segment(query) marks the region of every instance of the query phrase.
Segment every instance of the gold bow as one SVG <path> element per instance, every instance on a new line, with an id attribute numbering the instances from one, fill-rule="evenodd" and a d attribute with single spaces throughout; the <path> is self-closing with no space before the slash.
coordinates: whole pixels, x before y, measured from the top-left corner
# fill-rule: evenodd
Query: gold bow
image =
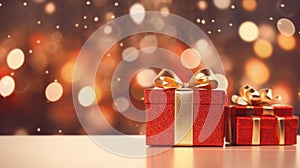
<path id="1" fill-rule="evenodd" d="M 272 105 L 270 104 L 276 103 L 276 100 L 280 100 L 282 98 L 279 96 L 272 97 L 272 90 L 268 88 L 258 90 L 258 91 L 249 85 L 244 85 L 246 86 L 241 87 L 239 91 L 239 97 L 238 95 L 234 95 L 231 97 L 231 101 L 235 104 L 240 105 L 262 105 L 260 106 L 268 105 Z"/>
<path id="2" fill-rule="evenodd" d="M 201 69 L 195 73 L 189 81 L 188 83 L 183 83 L 179 78 L 173 71 L 166 69 L 162 69 L 158 75 L 156 77 L 154 81 L 155 86 L 161 88 L 169 89 L 174 88 L 199 88 L 214 89 L 218 87 L 218 83 L 216 79 L 212 70 L 211 70 L 207 68 L 203 68 L 205 69 Z"/>

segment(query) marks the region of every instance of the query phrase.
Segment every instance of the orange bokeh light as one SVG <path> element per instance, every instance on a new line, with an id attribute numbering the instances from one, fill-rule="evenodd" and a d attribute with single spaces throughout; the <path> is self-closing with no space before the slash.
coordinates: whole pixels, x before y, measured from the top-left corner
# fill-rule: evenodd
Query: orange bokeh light
<path id="1" fill-rule="evenodd" d="M 270 72 L 266 64 L 260 60 L 255 58 L 250 58 L 246 63 L 245 67 L 245 71 L 246 75 L 250 78 L 250 80 L 258 84 L 262 84 L 268 81 L 268 80 L 270 76 Z"/>
<path id="2" fill-rule="evenodd" d="M 257 4 L 256 0 L 243 0 L 242 3 L 242 7 L 247 11 L 254 11 L 256 9 L 257 5 Z"/>
<path id="3" fill-rule="evenodd" d="M 277 37 L 277 41 L 279 46 L 283 49 L 287 51 L 293 50 L 296 46 L 296 40 L 294 36 L 285 36 L 281 34 L 280 33 Z"/>

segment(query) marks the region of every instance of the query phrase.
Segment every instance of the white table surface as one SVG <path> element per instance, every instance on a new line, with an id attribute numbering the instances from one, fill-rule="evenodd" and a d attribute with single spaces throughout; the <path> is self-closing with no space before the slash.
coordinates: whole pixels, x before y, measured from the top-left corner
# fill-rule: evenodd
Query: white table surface
<path id="1" fill-rule="evenodd" d="M 246 168 L 248 167 L 279 168 L 283 167 L 288 168 L 300 168 L 300 136 L 297 137 L 298 141 L 298 145 L 286 146 L 228 146 L 224 148 L 220 147 L 179 147 L 171 148 L 165 152 L 152 156 L 137 158 L 133 158 L 116 155 L 103 149 L 96 144 L 87 136 L 0 136 L 0 168 L 55 168 L 59 167 L 68 168 L 66 167 L 75 168 L 96 168 L 111 167 L 122 168 L 128 167 L 132 168 L 155 167 L 165 167 L 163 168 L 174 167 L 178 168 L 185 167 L 207 167 L 212 168 L 221 167 L 230 168 L 237 167 Z M 146 153 L 151 152 L 163 147 L 148 147 Z M 122 136 L 111 136 L 114 138 L 122 139 Z"/>

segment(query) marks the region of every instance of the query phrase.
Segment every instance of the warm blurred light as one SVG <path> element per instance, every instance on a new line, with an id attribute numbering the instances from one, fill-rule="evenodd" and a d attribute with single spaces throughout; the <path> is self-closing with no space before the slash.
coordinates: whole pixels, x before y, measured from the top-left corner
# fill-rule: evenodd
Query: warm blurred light
<path id="1" fill-rule="evenodd" d="M 281 83 L 277 83 L 271 87 L 273 95 L 276 96 L 278 95 L 279 96 L 282 98 L 280 102 L 282 104 L 293 104 L 293 93 L 292 88 L 288 83 L 280 82 Z"/>
<path id="2" fill-rule="evenodd" d="M 209 46 L 209 44 L 207 40 L 205 39 L 199 39 L 196 43 L 195 48 L 201 52 L 202 52 L 206 51 Z"/>
<path id="3" fill-rule="evenodd" d="M 129 47 L 125 49 L 124 49 L 122 53 L 122 57 L 124 61 L 128 62 L 132 62 L 136 60 L 138 58 L 139 54 L 138 50 L 134 47 Z"/>
<path id="4" fill-rule="evenodd" d="M 45 12 L 48 14 L 53 14 L 55 12 L 56 8 L 55 4 L 52 2 L 48 2 L 45 6 Z"/>
<path id="5" fill-rule="evenodd" d="M 213 0 L 214 5 L 218 8 L 221 9 L 225 9 L 229 8 L 230 4 L 231 4 L 231 0 Z"/>
<path id="6" fill-rule="evenodd" d="M 92 105 L 95 101 L 96 97 L 95 91 L 92 87 L 88 86 L 86 86 L 82 88 L 79 92 L 78 96 L 78 100 L 80 104 L 81 105 L 85 107 Z"/>
<path id="7" fill-rule="evenodd" d="M 271 25 L 267 24 L 262 24 L 260 25 L 259 26 L 259 37 L 262 39 L 269 40 L 267 41 L 273 42 L 276 36 L 275 37 L 275 32 L 273 27 Z"/>
<path id="8" fill-rule="evenodd" d="M 262 58 L 268 58 L 272 55 L 273 51 L 273 47 L 271 43 L 268 41 L 263 39 L 259 39 L 256 41 L 255 42 L 253 46 L 254 51 L 256 54 L 258 56 Z"/>
<path id="9" fill-rule="evenodd" d="M 64 64 L 61 70 L 61 77 L 66 81 L 69 83 L 76 82 L 78 81 L 78 77 L 77 80 L 73 79 L 73 73 L 75 64 L 75 60 L 71 60 L 71 61 L 66 62 L 66 64 Z"/>
<path id="10" fill-rule="evenodd" d="M 295 27 L 294 23 L 290 20 L 286 18 L 282 18 L 278 20 L 277 23 L 277 28 L 280 33 L 286 36 L 292 36 L 295 32 Z"/>
<path id="11" fill-rule="evenodd" d="M 16 49 L 11 50 L 8 55 L 7 58 L 7 64 L 9 67 L 10 68 L 14 70 L 19 68 L 23 65 L 25 58 L 23 51 L 20 49 L 16 48 Z"/>
<path id="12" fill-rule="evenodd" d="M 107 12 L 105 16 L 106 20 L 111 20 L 115 18 L 115 17 L 114 13 L 110 12 L 108 12 L 108 14 Z"/>
<path id="13" fill-rule="evenodd" d="M 139 85 L 141 85 L 143 87 L 149 87 L 153 85 L 153 83 L 154 79 L 157 75 L 155 71 L 151 69 L 145 69 L 145 70 L 138 72 L 137 76 L 136 74 L 136 79 Z"/>
<path id="14" fill-rule="evenodd" d="M 57 101 L 62 97 L 63 93 L 63 88 L 61 84 L 59 82 L 55 81 L 51 83 L 46 87 L 45 94 L 45 95 L 48 101 L 53 102 Z"/>
<path id="15" fill-rule="evenodd" d="M 157 37 L 154 35 L 146 35 L 140 42 L 140 49 L 144 49 L 141 51 L 145 53 L 150 53 L 154 52 L 157 48 L 158 44 Z"/>
<path id="16" fill-rule="evenodd" d="M 259 32 L 257 25 L 253 22 L 249 21 L 245 21 L 247 22 L 244 22 L 240 25 L 239 30 L 239 35 L 241 38 L 243 40 L 247 42 L 251 42 L 257 39 Z"/>
<path id="17" fill-rule="evenodd" d="M 114 100 L 114 104 L 115 110 L 121 112 L 121 113 L 126 111 L 128 109 L 129 105 L 129 100 L 127 98 L 123 97 L 119 97 Z"/>
<path id="18" fill-rule="evenodd" d="M 170 12 L 169 8 L 167 7 L 162 7 L 160 11 L 161 12 L 163 16 L 167 16 Z"/>
<path id="19" fill-rule="evenodd" d="M 142 23 L 145 17 L 145 9 L 143 5 L 139 3 L 136 3 L 132 5 L 129 10 L 129 14 L 132 20 L 137 24 L 138 24 Z"/>
<path id="20" fill-rule="evenodd" d="M 14 135 L 28 135 L 28 131 L 24 128 L 19 128 L 16 130 L 15 131 Z"/>
<path id="21" fill-rule="evenodd" d="M 218 88 L 220 88 L 226 90 L 227 90 L 228 86 L 228 81 L 226 77 L 224 75 L 220 74 L 215 74 L 215 76 L 218 82 Z"/>
<path id="22" fill-rule="evenodd" d="M 62 41 L 63 37 L 62 33 L 60 31 L 56 31 L 50 35 L 52 36 L 50 37 L 53 42 L 58 43 Z"/>
<path id="23" fill-rule="evenodd" d="M 15 83 L 14 79 L 10 76 L 5 76 L 1 78 L 0 83 L 0 95 L 3 95 L 1 96 L 6 97 L 12 94 L 15 88 Z"/>
<path id="24" fill-rule="evenodd" d="M 256 9 L 257 5 L 257 4 L 256 0 L 243 0 L 242 3 L 242 7 L 247 11 L 254 11 Z"/>
<path id="25" fill-rule="evenodd" d="M 277 37 L 277 41 L 279 46 L 283 49 L 289 51 L 295 49 L 296 45 L 296 40 L 294 36 L 290 36 L 288 37 L 281 34 L 280 33 Z"/>
<path id="26" fill-rule="evenodd" d="M 268 81 L 268 80 L 270 76 L 270 72 L 268 68 L 264 62 L 260 61 L 261 60 L 254 58 L 250 58 L 246 63 L 245 68 L 245 72 L 248 77 L 254 82 L 258 84 L 262 84 Z"/>
<path id="27" fill-rule="evenodd" d="M 199 0 L 197 4 L 198 8 L 201 10 L 206 10 L 207 8 L 207 2 L 204 0 Z"/>
<path id="28" fill-rule="evenodd" d="M 194 49 L 190 48 L 189 48 L 185 50 L 184 50 L 181 55 L 181 62 L 183 66 L 189 69 L 191 69 L 195 68 L 200 65 L 201 61 L 201 57 Z"/>
<path id="29" fill-rule="evenodd" d="M 112 27 L 108 25 L 104 27 L 104 33 L 106 34 L 110 34 L 112 31 Z"/>

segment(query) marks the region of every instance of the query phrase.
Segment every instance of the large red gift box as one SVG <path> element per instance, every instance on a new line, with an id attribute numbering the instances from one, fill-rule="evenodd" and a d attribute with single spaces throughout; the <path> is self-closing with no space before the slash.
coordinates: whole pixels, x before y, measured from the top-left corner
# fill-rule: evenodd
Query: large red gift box
<path id="1" fill-rule="evenodd" d="M 225 94 L 224 90 L 212 89 L 191 89 L 193 97 L 191 102 L 183 100 L 183 102 L 180 106 L 189 106 L 192 102 L 192 109 L 191 120 L 184 121 L 184 120 L 176 119 L 175 111 L 178 104 L 176 105 L 175 95 L 176 89 L 146 89 L 144 93 L 146 108 L 146 145 L 166 145 L 170 146 L 174 145 L 179 146 L 223 146 L 224 140 L 224 111 L 223 113 L 225 98 Z M 189 143 L 177 143 L 176 141 L 177 131 L 180 131 L 181 127 L 185 127 L 190 124 L 191 129 L 185 132 L 191 134 Z M 189 114 L 181 114 L 184 116 Z M 186 111 L 181 112 L 186 113 Z"/>
<path id="2" fill-rule="evenodd" d="M 225 109 L 226 141 L 238 145 L 287 145 L 296 144 L 297 131 L 298 125 L 298 117 L 293 116 L 293 107 L 285 105 L 273 106 L 234 106 L 226 106 Z"/>

